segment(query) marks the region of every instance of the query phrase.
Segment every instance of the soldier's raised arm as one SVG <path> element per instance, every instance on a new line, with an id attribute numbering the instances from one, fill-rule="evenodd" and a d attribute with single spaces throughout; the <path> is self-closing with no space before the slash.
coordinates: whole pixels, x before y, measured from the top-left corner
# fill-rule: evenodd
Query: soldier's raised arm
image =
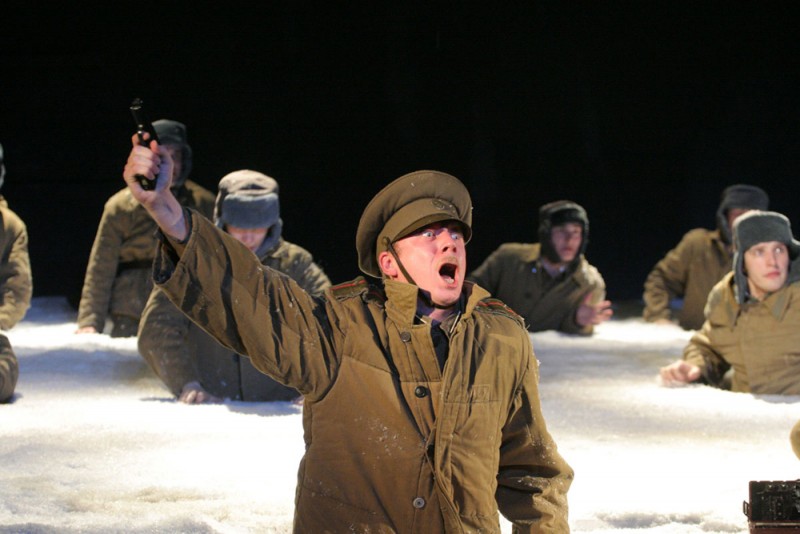
<path id="1" fill-rule="evenodd" d="M 156 223 L 166 235 L 180 241 L 184 240 L 188 234 L 188 225 L 181 206 L 170 189 L 172 174 L 173 162 L 167 150 L 162 147 L 155 141 L 150 141 L 148 146 L 142 145 L 136 134 L 132 136 L 132 148 L 123 171 L 123 177 L 132 195 L 148 212 Z M 155 182 L 155 189 L 147 190 L 142 187 L 141 176 Z"/>

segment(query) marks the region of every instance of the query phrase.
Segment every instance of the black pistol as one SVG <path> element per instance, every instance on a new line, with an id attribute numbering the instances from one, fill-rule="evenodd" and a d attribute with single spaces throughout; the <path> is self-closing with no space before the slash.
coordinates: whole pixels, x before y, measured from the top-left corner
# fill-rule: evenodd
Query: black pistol
<path id="1" fill-rule="evenodd" d="M 130 109 L 137 128 L 137 133 L 140 144 L 148 147 L 151 140 L 159 141 L 156 131 L 151 122 L 148 120 L 144 111 L 143 102 L 141 98 L 135 98 L 131 104 Z M 141 175 L 135 176 L 144 190 L 154 190 L 156 183 L 156 179 L 151 180 Z M 144 135 L 145 131 L 149 134 L 149 138 L 145 140 Z"/>

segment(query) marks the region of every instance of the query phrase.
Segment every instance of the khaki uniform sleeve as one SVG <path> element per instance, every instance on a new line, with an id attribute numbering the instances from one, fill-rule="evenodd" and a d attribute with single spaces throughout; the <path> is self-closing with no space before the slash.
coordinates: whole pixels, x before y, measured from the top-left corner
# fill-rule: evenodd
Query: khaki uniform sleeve
<path id="1" fill-rule="evenodd" d="M 683 353 L 683 360 L 701 368 L 704 379 L 711 385 L 718 386 L 722 384 L 725 374 L 731 367 L 714 347 L 713 339 L 715 326 L 711 318 L 717 314 L 724 305 L 723 296 L 726 286 L 724 279 L 716 286 L 709 295 L 705 311 L 706 319 L 700 329 L 693 334 Z"/>
<path id="2" fill-rule="evenodd" d="M 0 403 L 8 401 L 14 393 L 19 373 L 18 362 L 9 342 L 8 338 L 4 335 L 0 333 Z"/>
<path id="3" fill-rule="evenodd" d="M 663 319 L 671 319 L 671 314 L 669 306 L 671 298 L 684 296 L 688 270 L 691 258 L 691 247 L 688 239 L 686 235 L 677 246 L 668 252 L 666 256 L 656 264 L 649 274 L 645 282 L 643 298 L 645 306 L 642 317 L 647 321 L 652 322 Z"/>
<path id="4" fill-rule="evenodd" d="M 140 321 L 137 343 L 139 352 L 156 374 L 175 396 L 179 396 L 185 384 L 194 381 L 200 382 L 200 375 L 195 360 L 190 353 L 187 339 L 191 321 L 169 301 L 166 295 L 158 288 L 154 288 L 147 302 Z"/>
<path id="5" fill-rule="evenodd" d="M 80 301 L 77 321 L 78 327 L 93 326 L 98 332 L 102 332 L 108 315 L 113 284 L 119 264 L 120 251 L 122 244 L 122 234 L 117 218 L 113 215 L 111 204 L 107 203 L 104 209 L 90 254 Z"/>
<path id="6" fill-rule="evenodd" d="M 222 344 L 237 353 L 248 356 L 256 368 L 282 383 L 296 389 L 304 395 L 327 391 L 338 368 L 338 361 L 333 347 L 335 326 L 329 317 L 325 300 L 312 297 L 289 276 L 264 266 L 246 247 L 191 209 L 191 232 L 183 251 L 176 251 L 165 244 L 158 249 L 155 265 L 156 281 L 173 303 Z"/>
<path id="7" fill-rule="evenodd" d="M 564 318 L 559 328 L 559 330 L 570 334 L 587 335 L 592 335 L 594 330 L 594 325 L 581 326 L 577 322 L 577 313 L 587 294 L 591 294 L 588 304 L 595 305 L 606 298 L 606 286 L 604 280 L 596 268 L 586 263 L 583 268 L 584 274 L 580 281 L 580 288 L 575 299 L 571 298 L 569 302 L 564 303 L 571 306 L 569 313 L 565 314 Z"/>
<path id="8" fill-rule="evenodd" d="M 0 268 L 0 314 L 0 328 L 7 330 L 16 325 L 24 316 L 30 306 L 32 294 L 32 275 L 28 249 L 28 236 L 26 226 L 18 217 L 10 215 L 7 211 L 3 216 L 4 235 L 2 237 L 3 242 L 2 252 L 3 256 Z"/>
<path id="9" fill-rule="evenodd" d="M 573 471 L 557 451 L 557 446 L 547 430 L 541 410 L 538 388 L 538 364 L 530 347 L 527 356 L 528 366 L 516 395 L 507 421 L 503 428 L 503 435 L 500 453 L 496 498 L 500 512 L 513 524 L 513 533 L 532 533 L 536 532 L 563 533 L 569 532 L 567 493 L 574 476 Z"/>

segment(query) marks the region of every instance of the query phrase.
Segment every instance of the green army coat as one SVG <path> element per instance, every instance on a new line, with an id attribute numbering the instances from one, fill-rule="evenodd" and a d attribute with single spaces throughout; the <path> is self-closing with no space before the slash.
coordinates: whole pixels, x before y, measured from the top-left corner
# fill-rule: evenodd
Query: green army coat
<path id="1" fill-rule="evenodd" d="M 22 220 L 10 209 L 0 206 L 0 329 L 8 330 L 18 323 L 29 309 L 32 295 L 32 274 L 28 250 L 28 236 L 26 226 Z"/>
<path id="2" fill-rule="evenodd" d="M 4 334 L 0 333 L 0 403 L 4 403 L 10 399 L 14 393 L 19 374 L 19 367 L 18 362 L 8 339 Z"/>
<path id="3" fill-rule="evenodd" d="M 449 332 L 448 357 L 442 371 L 435 357 L 430 325 L 415 321 L 417 287 L 388 280 L 385 290 L 368 285 L 363 278 L 327 291 L 323 298 L 311 298 L 289 277 L 261 266 L 241 244 L 192 212 L 191 231 L 179 259 L 168 245 L 160 247 L 153 274 L 174 303 L 232 350 L 249 356 L 256 367 L 305 395 L 303 420 L 306 452 L 298 473 L 294 532 L 378 532 L 383 533 L 500 532 L 498 510 L 515 524 L 516 532 L 568 532 L 566 493 L 573 475 L 547 431 L 538 396 L 538 368 L 529 337 L 518 318 L 476 285 L 465 285 L 463 313 Z"/>
<path id="4" fill-rule="evenodd" d="M 523 317 L 530 331 L 559 330 L 567 333 L 590 334 L 594 331 L 592 325 L 584 327 L 577 324 L 575 317 L 577 310 L 588 293 L 593 293 L 591 303 L 597 303 L 605 299 L 605 283 L 598 270 L 582 256 L 576 267 L 554 281 L 541 265 L 541 247 L 539 243 L 505 243 L 497 249 L 476 269 L 468 277 Z"/>
<path id="5" fill-rule="evenodd" d="M 730 272 L 715 286 L 709 296 L 707 310 L 707 319 L 700 330 L 693 335 L 684 352 L 684 360 L 701 367 L 707 380 L 714 385 L 719 385 L 725 372 L 732 368 L 733 372 L 731 390 L 739 392 L 796 395 L 800 394 L 800 282 L 794 282 L 769 295 L 762 301 L 752 300 L 741 306 L 736 301 L 733 288 L 734 273 Z"/>
<path id="6" fill-rule="evenodd" d="M 156 240 L 154 236 L 157 226 L 146 211 L 125 188 L 116 193 L 106 202 L 89 258 L 77 318 L 78 327 L 93 326 L 99 332 L 103 331 L 107 317 L 117 315 L 126 316 L 138 320 L 152 289 L 151 265 L 155 252 Z M 194 208 L 207 217 L 212 216 L 215 197 L 211 192 L 187 179 L 176 196 L 182 205 Z"/>
<path id="7" fill-rule="evenodd" d="M 688 231 L 674 249 L 670 250 L 664 258 L 657 263 L 649 274 L 644 285 L 643 299 L 645 304 L 643 317 L 647 322 L 671 318 L 670 301 L 676 298 L 683 298 L 683 305 L 678 314 L 678 322 L 682 328 L 695 330 L 701 327 L 704 321 L 704 308 L 710 291 L 732 267 L 732 254 L 722 239 L 719 230 L 710 230 L 700 228 Z"/>
<path id="8" fill-rule="evenodd" d="M 171 303 L 163 292 L 157 286 L 152 292 L 143 312 L 138 333 L 138 348 L 141 355 L 174 395 L 179 396 L 185 384 L 196 380 L 210 393 L 218 397 L 248 401 L 292 400 L 298 396 L 297 391 L 276 382 L 253 367 L 250 360 L 222 346 Z M 276 247 L 261 258 L 262 264 L 288 275 L 311 295 L 321 295 L 330 285 L 330 281 L 323 271 L 313 260 L 311 253 L 299 246 L 281 239 Z"/>

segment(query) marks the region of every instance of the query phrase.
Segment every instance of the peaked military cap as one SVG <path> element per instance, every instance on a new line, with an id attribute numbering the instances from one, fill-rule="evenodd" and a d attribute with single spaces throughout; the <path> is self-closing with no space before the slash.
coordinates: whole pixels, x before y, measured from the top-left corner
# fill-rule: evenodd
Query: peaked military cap
<path id="1" fill-rule="evenodd" d="M 359 268 L 366 274 L 380 278 L 381 274 L 377 259 L 378 254 L 386 250 L 388 245 L 424 226 L 432 223 L 450 220 L 458 221 L 463 227 L 465 243 L 471 239 L 472 205 L 469 193 L 463 183 L 453 176 L 442 172 L 427 170 L 421 170 L 404 175 L 390 183 L 374 196 L 363 212 L 357 229 L 356 240 Z"/>

